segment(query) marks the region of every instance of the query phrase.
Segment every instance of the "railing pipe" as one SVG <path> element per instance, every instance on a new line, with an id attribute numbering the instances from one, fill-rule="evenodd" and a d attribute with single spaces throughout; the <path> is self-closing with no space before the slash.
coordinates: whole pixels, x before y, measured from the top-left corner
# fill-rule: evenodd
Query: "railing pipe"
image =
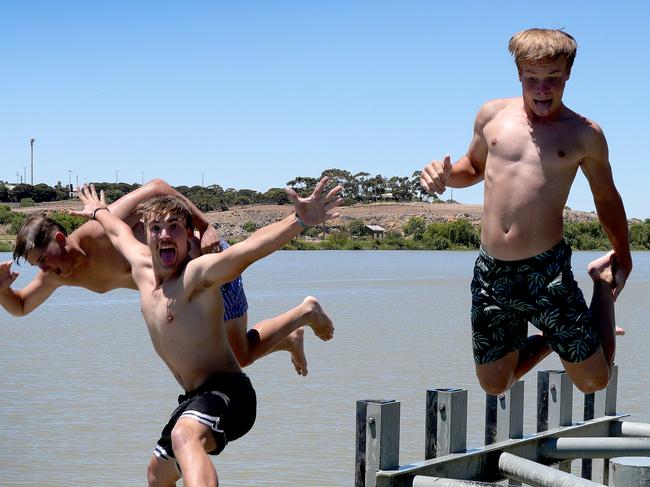
<path id="1" fill-rule="evenodd" d="M 650 456 L 650 438 L 596 438 L 592 437 L 588 438 L 570 438 L 557 438 L 545 440 L 541 443 L 540 450 L 541 455 L 547 458 L 558 459 L 599 458 L 608 458 L 628 456 Z"/>
<path id="2" fill-rule="evenodd" d="M 650 437 L 650 424 L 646 423 L 633 422 L 629 421 L 622 421 L 621 424 L 621 435 L 627 437 Z"/>
<path id="3" fill-rule="evenodd" d="M 603 484 L 599 484 L 590 480 L 580 478 L 565 472 L 533 462 L 505 452 L 500 455 L 498 464 L 501 473 L 511 479 L 526 483 L 534 487 L 603 487 Z"/>
<path id="4" fill-rule="evenodd" d="M 412 487 L 470 487 L 491 486 L 493 487 L 501 484 L 466 480 L 450 479 L 437 477 L 419 476 L 414 476 Z"/>

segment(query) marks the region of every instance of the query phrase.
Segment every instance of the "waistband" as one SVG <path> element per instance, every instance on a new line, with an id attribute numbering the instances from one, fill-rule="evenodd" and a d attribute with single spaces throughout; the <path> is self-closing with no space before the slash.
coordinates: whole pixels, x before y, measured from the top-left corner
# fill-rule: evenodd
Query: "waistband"
<path id="1" fill-rule="evenodd" d="M 501 267 L 518 267 L 522 265 L 529 265 L 535 263 L 538 265 L 543 262 L 553 259 L 554 260 L 566 255 L 571 256 L 571 249 L 564 239 L 561 239 L 555 246 L 541 253 L 534 256 L 519 260 L 501 260 L 489 255 L 481 246 L 479 250 L 479 257 L 483 260 Z"/>
<path id="2" fill-rule="evenodd" d="M 202 384 L 196 388 L 190 391 L 187 391 L 178 398 L 185 398 L 192 397 L 198 394 L 215 389 L 221 389 L 226 392 L 234 388 L 238 388 L 243 384 L 250 384 L 250 380 L 244 372 L 231 372 L 227 373 L 218 373 L 211 376 Z"/>

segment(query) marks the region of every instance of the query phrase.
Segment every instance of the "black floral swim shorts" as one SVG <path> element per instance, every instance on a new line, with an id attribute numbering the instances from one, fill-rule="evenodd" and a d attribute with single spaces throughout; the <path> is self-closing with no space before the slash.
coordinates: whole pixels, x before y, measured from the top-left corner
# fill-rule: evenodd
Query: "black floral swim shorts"
<path id="1" fill-rule="evenodd" d="M 570 362 L 580 362 L 593 354 L 600 345 L 598 335 L 582 293 L 574 279 L 571 269 L 571 249 L 566 242 L 562 241 L 554 247 L 536 256 L 518 261 L 505 261 L 494 259 L 481 249 L 474 268 L 474 276 L 471 284 L 472 300 L 471 320 L 474 359 L 476 364 L 492 363 L 513 351 L 520 350 L 526 344 L 528 321 L 542 332 L 550 347 L 564 360 Z"/>

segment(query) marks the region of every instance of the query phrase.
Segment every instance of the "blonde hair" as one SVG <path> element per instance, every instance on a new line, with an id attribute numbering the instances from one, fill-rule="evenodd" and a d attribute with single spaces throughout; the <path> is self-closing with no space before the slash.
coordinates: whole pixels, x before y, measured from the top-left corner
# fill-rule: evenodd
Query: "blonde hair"
<path id="1" fill-rule="evenodd" d="M 151 198 L 138 205 L 136 209 L 141 215 L 145 225 L 149 222 L 158 218 L 164 215 L 171 215 L 180 217 L 184 222 L 186 228 L 193 231 L 193 222 L 191 210 L 187 204 L 180 197 L 169 195 L 164 195 Z"/>
<path id="2" fill-rule="evenodd" d="M 577 48 L 577 44 L 574 38 L 564 31 L 551 29 L 532 28 L 516 33 L 510 40 L 508 46 L 510 52 L 514 58 L 518 68 L 521 62 L 529 62 L 533 63 L 548 60 L 553 60 L 566 59 L 566 70 L 570 71 L 576 55 Z"/>

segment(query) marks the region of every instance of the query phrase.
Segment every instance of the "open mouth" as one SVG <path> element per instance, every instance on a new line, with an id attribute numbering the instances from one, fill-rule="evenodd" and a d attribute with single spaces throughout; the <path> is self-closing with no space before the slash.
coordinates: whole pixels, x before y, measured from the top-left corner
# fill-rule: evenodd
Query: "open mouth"
<path id="1" fill-rule="evenodd" d="M 161 263 L 166 266 L 171 266 L 174 264 L 176 256 L 176 250 L 173 248 L 161 248 L 159 251 L 159 255 Z"/>
<path id="2" fill-rule="evenodd" d="M 552 99 L 548 99 L 550 100 L 534 100 L 535 107 L 538 109 L 543 110 L 549 110 L 551 107 L 552 103 Z"/>

